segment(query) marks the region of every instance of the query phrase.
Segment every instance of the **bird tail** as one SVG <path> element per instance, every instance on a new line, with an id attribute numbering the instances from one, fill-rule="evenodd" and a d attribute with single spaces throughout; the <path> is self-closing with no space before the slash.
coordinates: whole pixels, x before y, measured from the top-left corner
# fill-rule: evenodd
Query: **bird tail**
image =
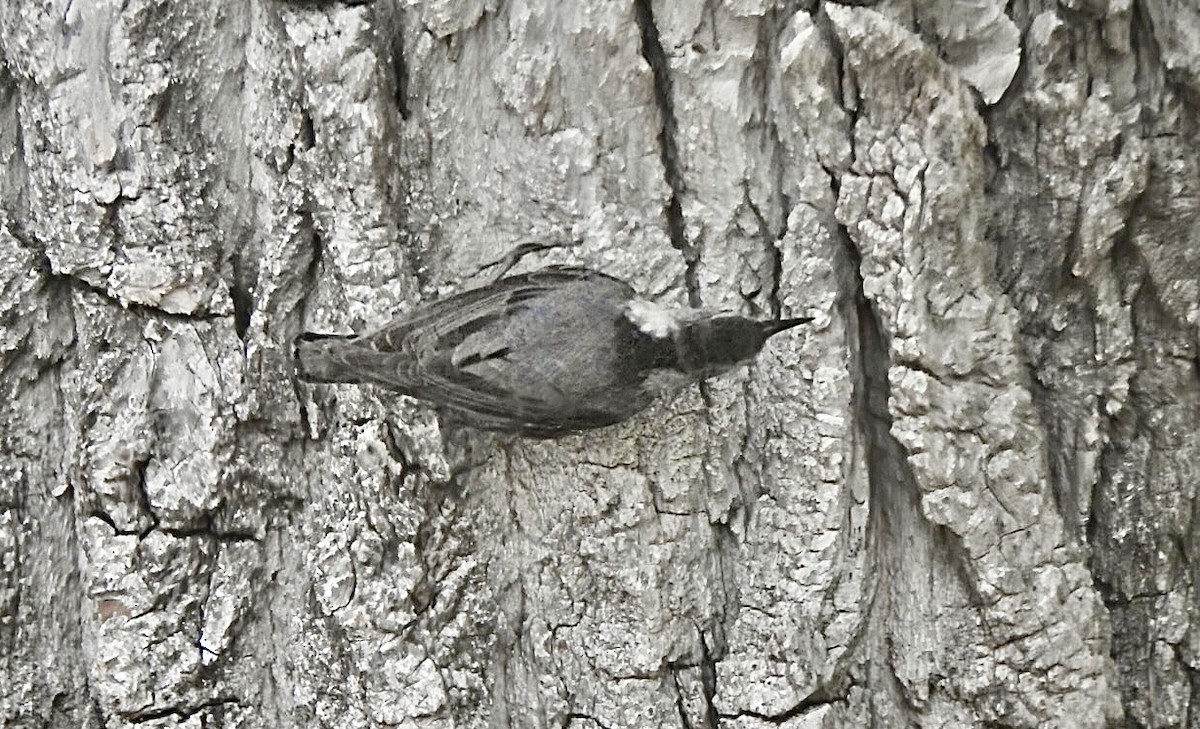
<path id="1" fill-rule="evenodd" d="M 355 339 L 357 335 L 322 334 L 307 332 L 298 336 L 294 341 L 294 357 L 297 374 L 305 381 L 329 383 L 360 382 L 355 370 L 346 366 L 343 350 L 346 342 Z"/>

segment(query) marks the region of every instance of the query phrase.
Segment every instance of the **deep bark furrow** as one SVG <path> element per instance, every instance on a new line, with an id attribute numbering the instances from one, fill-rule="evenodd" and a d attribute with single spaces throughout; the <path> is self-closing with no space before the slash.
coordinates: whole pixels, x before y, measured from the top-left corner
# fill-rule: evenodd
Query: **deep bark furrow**
<path id="1" fill-rule="evenodd" d="M 686 266 L 685 281 L 691 306 L 701 306 L 702 298 L 697 271 L 700 253 L 688 239 L 682 205 L 685 188 L 677 145 L 678 125 L 674 108 L 670 63 L 662 45 L 655 20 L 652 0 L 633 0 L 641 37 L 641 52 L 651 69 L 654 82 L 654 94 L 660 117 L 661 127 L 658 137 L 660 158 L 670 194 L 664 213 L 670 242 L 683 256 Z"/>

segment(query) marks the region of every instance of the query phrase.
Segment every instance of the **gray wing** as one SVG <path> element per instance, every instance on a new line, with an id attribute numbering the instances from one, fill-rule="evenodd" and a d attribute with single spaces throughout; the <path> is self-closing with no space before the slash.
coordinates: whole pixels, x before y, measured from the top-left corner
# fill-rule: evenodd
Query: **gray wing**
<path id="1" fill-rule="evenodd" d="M 621 305 L 636 295 L 631 287 L 617 279 L 583 268 L 550 267 L 536 272 L 505 278 L 491 285 L 458 294 L 424 308 L 377 331 L 361 336 L 343 348 L 342 364 L 363 379 L 460 411 L 469 423 L 481 427 L 547 436 L 615 423 L 631 414 L 628 407 L 582 407 L 567 373 L 555 377 L 544 368 L 563 364 L 545 361 L 544 345 L 560 341 L 580 324 L 579 315 L 620 316 Z"/>

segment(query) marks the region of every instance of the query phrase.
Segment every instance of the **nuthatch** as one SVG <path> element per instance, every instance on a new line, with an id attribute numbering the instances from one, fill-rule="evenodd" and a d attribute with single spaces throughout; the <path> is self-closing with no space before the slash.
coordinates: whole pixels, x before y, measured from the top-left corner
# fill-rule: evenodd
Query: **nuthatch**
<path id="1" fill-rule="evenodd" d="M 547 438 L 618 423 L 646 408 L 661 392 L 729 371 L 754 359 L 771 335 L 812 320 L 804 318 L 759 321 L 731 313 L 691 308 L 667 308 L 640 297 L 626 282 L 586 268 L 551 266 L 531 273 L 509 276 L 424 306 L 373 332 L 360 335 L 303 334 L 296 341 L 297 369 L 309 381 L 374 383 L 447 409 L 472 427 Z"/>

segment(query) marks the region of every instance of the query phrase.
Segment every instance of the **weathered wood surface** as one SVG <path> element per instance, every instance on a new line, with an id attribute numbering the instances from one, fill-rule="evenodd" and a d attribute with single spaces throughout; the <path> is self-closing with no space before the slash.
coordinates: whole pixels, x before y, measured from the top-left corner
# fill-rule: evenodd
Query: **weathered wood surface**
<path id="1" fill-rule="evenodd" d="M 1179 0 L 1126 3 L 881 2 L 871 7 L 762 2 L 518 2 L 232 3 L 81 0 L 0 6 L 0 685 L 0 725 L 8 727 L 729 727 L 1200 727 L 1195 520 L 1200 479 L 1200 127 L 1200 10 Z M 445 428 L 422 406 L 370 387 L 301 385 L 292 378 L 289 341 L 303 329 L 350 331 L 383 322 L 414 303 L 472 283 L 476 270 L 521 241 L 578 238 L 584 244 L 545 257 L 598 267 L 668 300 L 818 317 L 814 327 L 776 338 L 751 370 L 707 384 L 618 427 L 552 442 L 510 441 Z"/>

